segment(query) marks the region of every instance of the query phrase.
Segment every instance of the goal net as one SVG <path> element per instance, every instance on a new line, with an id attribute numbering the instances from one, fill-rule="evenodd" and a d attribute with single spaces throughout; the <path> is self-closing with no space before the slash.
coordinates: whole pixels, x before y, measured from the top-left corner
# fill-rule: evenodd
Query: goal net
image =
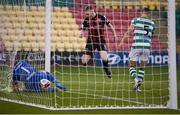
<path id="1" fill-rule="evenodd" d="M 0 2 L 0 36 L 1 40 L 0 45 L 0 99 L 49 109 L 96 109 L 143 108 L 167 108 L 172 102 L 173 97 L 173 102 L 177 103 L 176 94 L 172 97 L 172 90 L 176 93 L 176 88 L 173 90 L 171 86 L 172 81 L 169 76 L 173 76 L 174 80 L 177 74 L 173 74 L 170 68 L 174 62 L 171 62 L 169 56 L 172 52 L 172 47 L 167 44 L 171 43 L 168 35 L 170 19 L 168 17 L 170 10 L 168 11 L 168 0 L 154 0 L 150 1 L 146 0 L 48 0 L 7 0 Z M 150 54 L 148 63 L 144 68 L 145 73 L 141 87 L 140 85 L 141 92 L 135 91 L 134 88 L 134 81 L 130 74 L 128 65 L 129 55 L 132 45 L 134 36 L 133 33 L 129 33 L 127 38 L 119 48 L 119 44 L 127 31 L 133 19 L 141 16 L 144 7 L 148 8 L 149 19 L 155 22 L 155 30 L 151 41 Z M 55 77 L 59 81 L 66 87 L 67 91 L 41 92 L 31 92 L 25 91 L 24 83 L 20 81 L 21 91 L 18 93 L 12 92 L 11 85 L 13 68 L 14 63 L 19 60 L 25 60 L 39 71 L 46 69 L 45 61 L 50 61 L 51 72 Z M 112 79 L 108 78 L 103 68 L 104 63 L 97 48 L 91 52 L 92 56 L 86 65 L 82 63 L 82 57 L 85 53 L 85 49 L 88 39 L 92 33 L 91 29 L 96 28 L 98 33 L 99 25 L 92 27 L 91 26 L 81 34 L 82 25 L 87 15 L 85 9 L 88 5 L 92 7 L 97 15 L 101 15 L 107 19 L 113 27 L 117 36 L 117 40 L 114 40 L 114 35 L 109 26 L 105 25 L 104 30 L 104 37 L 108 55 L 108 67 L 112 72 Z M 135 66 L 136 72 L 140 71 L 139 60 Z M 90 23 L 103 23 L 101 19 L 99 19 Z M 48 50 L 50 53 L 50 58 L 46 58 Z M 46 4 L 47 1 L 51 1 L 50 5 Z M 173 54 L 171 59 L 175 59 L 175 55 Z M 50 50 L 47 49 L 49 45 Z"/>

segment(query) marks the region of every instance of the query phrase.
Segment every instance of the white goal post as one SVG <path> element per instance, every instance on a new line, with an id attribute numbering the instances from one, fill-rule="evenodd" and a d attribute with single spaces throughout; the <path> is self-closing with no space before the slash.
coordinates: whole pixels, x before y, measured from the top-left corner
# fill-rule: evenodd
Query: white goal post
<path id="1" fill-rule="evenodd" d="M 175 15 L 175 8 L 176 10 L 175 4 L 175 0 L 168 0 L 168 36 L 169 40 L 168 42 L 169 50 L 169 89 L 170 99 L 168 104 L 168 108 L 175 109 L 177 109 L 178 108 L 177 103 L 177 75 L 176 66 L 177 68 L 176 63 L 176 28 L 175 24 L 176 20 Z"/>

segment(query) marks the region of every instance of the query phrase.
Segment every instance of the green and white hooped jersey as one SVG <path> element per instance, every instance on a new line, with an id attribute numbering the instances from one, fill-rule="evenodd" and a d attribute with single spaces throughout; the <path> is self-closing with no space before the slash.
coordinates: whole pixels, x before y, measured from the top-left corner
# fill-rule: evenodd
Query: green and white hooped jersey
<path id="1" fill-rule="evenodd" d="M 134 18 L 131 22 L 132 25 L 133 23 L 134 27 L 134 34 L 132 46 L 133 49 L 150 49 L 151 45 L 151 40 L 153 33 L 155 29 L 155 25 L 153 21 L 145 17 L 140 17 L 138 18 Z"/>

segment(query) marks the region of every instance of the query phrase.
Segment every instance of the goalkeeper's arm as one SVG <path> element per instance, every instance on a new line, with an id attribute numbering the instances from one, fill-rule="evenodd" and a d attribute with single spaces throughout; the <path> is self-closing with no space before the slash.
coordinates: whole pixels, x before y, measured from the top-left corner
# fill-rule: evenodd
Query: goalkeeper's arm
<path id="1" fill-rule="evenodd" d="M 66 91 L 66 89 L 64 85 L 63 85 L 57 80 L 55 78 L 51 73 L 47 72 L 46 72 L 48 77 L 48 81 L 49 80 L 55 84 L 55 88 L 58 88 L 64 91 Z"/>

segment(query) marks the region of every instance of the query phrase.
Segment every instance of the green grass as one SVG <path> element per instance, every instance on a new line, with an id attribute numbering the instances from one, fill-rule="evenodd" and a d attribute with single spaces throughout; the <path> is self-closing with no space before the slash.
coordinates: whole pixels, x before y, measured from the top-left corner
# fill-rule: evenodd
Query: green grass
<path id="1" fill-rule="evenodd" d="M 57 78 L 67 87 L 68 91 L 63 93 L 61 91 L 57 93 L 56 102 L 57 100 L 57 107 L 75 107 L 73 106 L 79 107 L 87 105 L 92 107 L 99 106 L 120 106 L 124 107 L 129 106 L 145 106 L 150 105 L 152 106 L 157 105 L 161 105 L 166 106 L 168 98 L 168 75 L 167 77 L 168 67 L 153 67 L 146 68 L 146 74 L 142 88 L 141 86 L 142 92 L 138 93 L 132 90 L 133 85 L 132 80 L 128 75 L 128 68 L 113 68 L 113 79 L 109 79 L 103 75 L 103 72 L 101 68 L 96 68 L 94 69 L 90 67 L 85 68 L 84 66 L 79 68 L 75 67 L 65 67 L 61 68 L 57 67 L 56 72 Z M 92 113 L 90 114 L 99 113 L 99 114 L 106 113 L 136 113 L 180 113 L 180 111 L 164 109 L 137 109 L 133 110 L 129 109 L 128 110 L 124 109 L 110 110 L 73 110 L 53 111 L 27 106 L 22 105 L 8 102 L 1 101 L 0 107 L 2 111 L 0 113 Z M 18 100 L 29 102 L 35 102 L 39 104 L 50 105 L 54 105 L 55 101 L 49 98 L 54 97 L 54 93 L 43 93 L 39 94 L 33 93 L 22 93 L 18 95 L 11 93 L 11 95 L 6 92 L 1 92 L 0 94 L 1 98 L 3 96 L 7 98 L 15 98 Z M 178 89 L 180 89 L 179 85 L 178 83 Z M 180 73 L 178 70 L 178 76 Z M 96 76 L 93 74 L 96 73 Z M 180 78 L 177 79 L 180 81 Z"/>

